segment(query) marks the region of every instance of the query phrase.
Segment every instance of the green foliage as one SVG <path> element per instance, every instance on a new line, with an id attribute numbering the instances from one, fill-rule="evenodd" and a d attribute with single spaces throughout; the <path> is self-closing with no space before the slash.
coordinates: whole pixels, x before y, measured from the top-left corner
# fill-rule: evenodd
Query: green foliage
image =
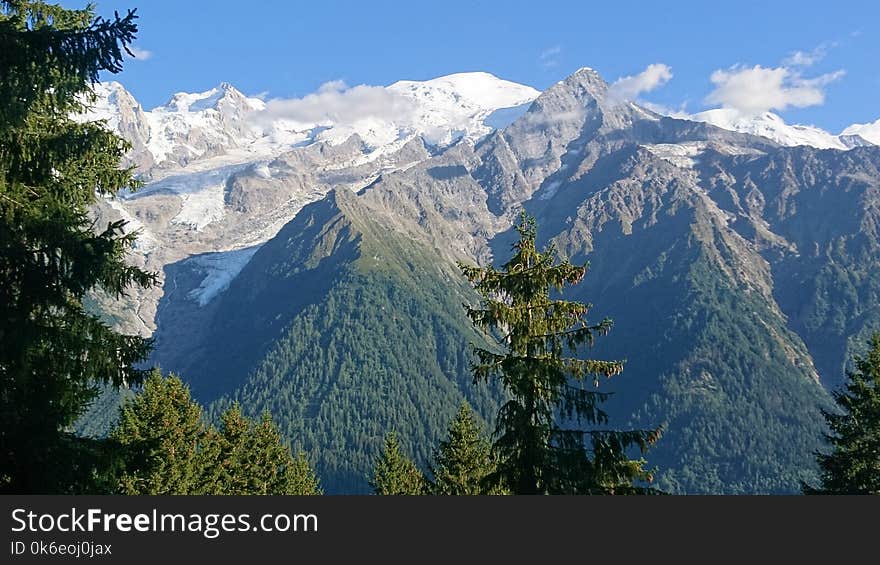
<path id="1" fill-rule="evenodd" d="M 133 11 L 129 11 L 126 17 L 109 21 L 94 17 L 91 5 L 78 11 L 36 0 L 3 0 L 0 4 L 0 64 L 4 70 L 4 79 L 0 85 L 0 98 L 3 102 L 0 119 L 5 124 L 19 122 L 29 117 L 35 108 L 54 114 L 53 118 L 64 117 L 82 107 L 76 97 L 88 91 L 88 86 L 97 81 L 100 70 L 116 73 L 122 70 L 123 53 L 134 38 L 137 28 Z"/>
<path id="2" fill-rule="evenodd" d="M 172 375 L 166 378 L 156 370 L 146 380 L 141 393 L 126 402 L 121 410 L 119 421 L 110 437 L 120 448 L 121 469 L 118 476 L 118 491 L 123 494 L 298 494 L 320 494 L 319 482 L 302 452 L 295 459 L 282 440 L 270 416 L 265 413 L 258 423 L 245 418 L 236 405 L 222 414 L 222 425 L 219 431 L 203 423 L 200 406 L 191 399 L 189 390 L 178 377 Z"/>
<path id="3" fill-rule="evenodd" d="M 206 430 L 201 420 L 201 408 L 191 399 L 189 390 L 177 376 L 164 377 L 157 369 L 145 380 L 142 392 L 122 406 L 118 423 L 109 436 L 121 446 L 124 454 L 125 468 L 119 479 L 120 494 L 179 494 L 204 493 L 208 487 L 205 473 L 215 458 L 205 448 Z"/>
<path id="4" fill-rule="evenodd" d="M 431 493 L 439 495 L 474 495 L 499 493 L 498 489 L 486 488 L 486 479 L 496 469 L 492 458 L 490 440 L 485 437 L 474 413 L 466 402 L 461 407 L 448 427 L 447 437 L 441 441 L 435 452 L 431 472 L 433 479 L 431 483 Z"/>
<path id="5" fill-rule="evenodd" d="M 285 417 L 281 429 L 296 445 L 316 455 L 317 469 L 330 492 L 362 492 L 368 488 L 363 478 L 372 467 L 372 455 L 378 446 L 375 438 L 394 428 L 420 465 L 426 463 L 457 406 L 467 397 L 485 415 L 497 407 L 490 390 L 474 391 L 467 377 L 467 328 L 450 314 L 461 307 L 454 293 L 442 293 L 430 286 L 405 286 L 378 273 L 343 278 L 319 303 L 305 309 L 266 355 L 242 389 L 232 396 L 252 414 L 268 409 Z M 212 405 L 213 418 L 229 405 L 223 402 Z"/>
<path id="6" fill-rule="evenodd" d="M 655 481 L 663 491 L 678 494 L 779 494 L 796 492 L 801 482 L 815 480 L 815 464 L 809 454 L 818 447 L 822 426 L 818 405 L 826 405 L 826 398 L 804 350 L 793 349 L 799 342 L 761 295 L 728 279 L 708 252 L 695 246 L 686 253 L 680 250 L 664 275 L 634 289 L 621 282 L 602 294 L 603 303 L 614 309 L 616 320 L 626 320 L 617 337 L 626 343 L 651 343 L 642 332 L 655 331 L 658 320 L 666 320 L 659 346 L 634 348 L 626 369 L 639 379 L 656 378 L 659 390 L 652 391 L 645 400 L 639 399 L 640 389 L 632 384 L 613 400 L 615 411 L 632 410 L 634 426 L 661 421 L 667 431 L 652 451 L 651 461 L 660 468 Z M 637 240 L 616 251 L 621 256 L 634 256 L 646 242 Z M 606 260 L 592 275 L 607 276 L 616 268 Z M 638 400 L 624 404 L 630 397 Z"/>
<path id="7" fill-rule="evenodd" d="M 96 394 L 96 382 L 117 386 L 141 381 L 143 372 L 133 367 L 148 353 L 149 342 L 137 336 L 120 335 L 85 310 L 82 302 L 89 291 L 100 290 L 118 298 L 132 285 L 153 285 L 155 276 L 125 263 L 124 258 L 136 235 L 123 233 L 124 222 L 115 222 L 97 231 L 86 214 L 96 195 L 109 196 L 126 187 L 135 187 L 130 171 L 118 167 L 127 145 L 100 123 L 80 123 L 71 119 L 93 95 L 90 87 L 101 71 L 117 72 L 121 69 L 122 53 L 136 33 L 133 11 L 109 21 L 94 18 L 91 9 L 69 10 L 42 2 L 0 0 L 0 241 L 0 492 L 66 492 L 69 486 L 59 464 L 81 450 L 66 430 Z"/>
<path id="8" fill-rule="evenodd" d="M 402 453 L 395 433 L 392 432 L 386 435 L 382 454 L 376 460 L 372 476 L 370 480 L 370 485 L 376 495 L 419 495 L 428 494 L 429 490 L 426 479 L 414 462 Z"/>
<path id="9" fill-rule="evenodd" d="M 880 494 L 880 333 L 875 333 L 869 343 L 868 356 L 855 358 L 855 370 L 847 373 L 847 380 L 842 390 L 834 392 L 833 396 L 838 408 L 836 413 L 822 410 L 831 433 L 825 436 L 832 448 L 831 453 L 816 453 L 817 461 L 821 470 L 820 477 L 821 484 L 817 489 L 804 484 L 804 493 L 809 494 Z"/>
<path id="10" fill-rule="evenodd" d="M 520 237 L 514 245 L 514 255 L 501 269 L 461 266 L 462 271 L 484 299 L 480 308 L 467 308 L 468 315 L 476 327 L 496 333 L 499 352 L 475 346 L 476 360 L 472 368 L 475 382 L 499 380 L 512 397 L 498 412 L 493 448 L 498 458 L 498 467 L 490 479 L 516 494 L 630 493 L 648 491 L 635 483 L 653 480 L 642 460 L 630 460 L 625 453 L 634 445 L 644 452 L 658 438 L 659 430 L 625 431 L 598 429 L 587 431 L 567 428 L 558 422 L 563 418 L 598 426 L 607 426 L 608 416 L 599 406 L 609 395 L 586 389 L 579 382 L 590 376 L 597 387 L 599 377 L 611 377 L 622 372 L 622 362 L 563 357 L 565 351 L 576 352 L 580 345 L 592 345 L 595 336 L 608 334 L 612 322 L 606 319 L 597 324 L 587 324 L 586 317 L 592 305 L 550 298 L 552 292 L 580 282 L 587 269 L 565 261 L 557 262 L 555 250 L 551 247 L 543 252 L 536 250 L 536 223 L 523 212 L 517 231 Z"/>
<path id="11" fill-rule="evenodd" d="M 214 494 L 283 494 L 300 495 L 321 494 L 318 479 L 310 467 L 304 453 L 300 452 L 293 458 L 289 449 L 284 443 L 269 413 L 265 411 L 258 423 L 243 417 L 240 408 L 236 403 L 221 416 L 222 425 L 219 433 L 209 433 L 208 451 L 218 451 L 216 463 L 212 468 L 217 474 L 213 478 Z"/>
<path id="12" fill-rule="evenodd" d="M 278 236 L 259 251 L 221 300 L 202 349 L 182 361 L 190 364 L 186 374 L 196 396 L 207 403 L 215 382 L 229 375 L 226 395 L 208 405 L 210 420 L 219 421 L 220 414 L 237 400 L 246 414 L 253 417 L 268 409 L 276 418 L 283 436 L 310 454 L 327 493 L 371 493 L 367 480 L 386 431 L 395 429 L 402 447 L 424 470 L 458 407 L 466 400 L 480 416 L 494 414 L 499 404 L 498 387 L 473 387 L 469 373 L 468 343 L 481 340 L 462 314 L 461 303 L 474 297 L 473 291 L 458 277 L 454 267 L 439 260 L 435 252 L 385 229 L 374 235 L 366 235 L 324 200 L 307 206 Z M 244 340 L 254 345 L 247 350 L 261 354 L 237 374 L 230 369 L 249 355 L 237 349 Z M 315 262 L 312 270 L 302 268 L 317 251 L 329 247 L 336 250 L 333 255 Z M 328 225 L 341 235 L 332 243 L 324 242 Z M 310 229 L 319 234 L 319 241 L 300 242 Z M 161 364 L 179 367 L 183 364 L 163 359 Z"/>

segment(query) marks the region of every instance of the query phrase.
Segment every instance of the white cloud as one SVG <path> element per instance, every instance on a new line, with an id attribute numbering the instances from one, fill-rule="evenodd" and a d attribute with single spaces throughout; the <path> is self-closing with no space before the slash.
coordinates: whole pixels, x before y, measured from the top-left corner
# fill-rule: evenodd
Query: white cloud
<path id="1" fill-rule="evenodd" d="M 614 82 L 609 88 L 608 95 L 609 100 L 613 103 L 617 103 L 627 100 L 635 100 L 641 93 L 648 92 L 655 89 L 669 81 L 673 75 L 669 66 L 661 63 L 650 64 L 644 71 L 636 75 L 623 77 Z"/>
<path id="2" fill-rule="evenodd" d="M 415 111 L 415 101 L 380 86 L 361 85 L 349 88 L 342 80 L 334 80 L 321 85 L 317 91 L 301 98 L 283 99 L 272 99 L 267 102 L 265 112 L 261 112 L 261 119 L 285 119 L 305 124 L 352 123 L 362 119 L 373 118 L 399 122 L 406 122 Z"/>
<path id="3" fill-rule="evenodd" d="M 561 54 L 562 50 L 561 46 L 557 45 L 548 48 L 543 51 L 540 56 L 541 59 L 546 59 L 554 57 Z"/>
<path id="4" fill-rule="evenodd" d="M 344 80 L 338 79 L 336 80 L 328 81 L 319 86 L 318 93 L 336 92 L 340 92 L 344 91 L 348 89 L 348 87 Z"/>
<path id="5" fill-rule="evenodd" d="M 793 52 L 782 62 L 786 65 L 793 66 L 811 66 L 820 60 L 824 57 L 824 53 L 817 53 L 815 50 L 810 52 L 798 51 Z"/>
<path id="6" fill-rule="evenodd" d="M 542 51 L 539 56 L 540 63 L 546 68 L 551 68 L 559 65 L 559 56 L 562 52 L 562 47 L 559 45 L 555 45 Z"/>
<path id="7" fill-rule="evenodd" d="M 829 50 L 837 46 L 837 42 L 826 42 L 822 43 L 810 51 L 793 51 L 787 58 L 783 60 L 783 65 L 787 67 L 796 66 L 808 67 L 813 65 L 825 58 Z"/>
<path id="8" fill-rule="evenodd" d="M 128 48 L 131 53 L 135 59 L 143 61 L 150 59 L 153 55 L 153 52 L 136 46 L 131 45 Z"/>
<path id="9" fill-rule="evenodd" d="M 709 78 L 716 88 L 706 98 L 706 103 L 734 109 L 745 115 L 755 115 L 770 110 L 784 110 L 790 107 L 800 108 L 824 103 L 825 94 L 824 87 L 830 83 L 840 79 L 845 73 L 841 70 L 809 79 L 803 78 L 799 72 L 788 67 L 767 68 L 757 65 L 751 68 L 733 67 L 727 70 L 716 70 Z"/>

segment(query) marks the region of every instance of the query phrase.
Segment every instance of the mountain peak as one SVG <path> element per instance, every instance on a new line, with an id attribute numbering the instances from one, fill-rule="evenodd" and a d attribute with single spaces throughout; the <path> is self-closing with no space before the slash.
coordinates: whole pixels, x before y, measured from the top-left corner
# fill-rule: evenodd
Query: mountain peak
<path id="1" fill-rule="evenodd" d="M 529 86 L 505 80 L 486 72 L 465 72 L 447 75 L 424 81 L 398 81 L 387 87 L 389 90 L 427 101 L 449 98 L 453 102 L 477 108 L 493 109 L 512 107 L 530 102 L 539 96 L 540 92 Z"/>
<path id="2" fill-rule="evenodd" d="M 767 111 L 757 114 L 745 114 L 733 108 L 718 108 L 698 113 L 690 116 L 691 120 L 709 123 L 723 129 L 761 136 L 772 140 L 782 145 L 789 146 L 806 145 L 823 149 L 847 149 L 848 147 L 841 139 L 818 127 L 805 125 L 789 125 L 777 114 Z"/>
<path id="3" fill-rule="evenodd" d="M 853 124 L 842 131 L 841 136 L 857 136 L 864 140 L 877 145 L 880 145 L 880 119 L 872 123 L 862 124 Z"/>
<path id="4" fill-rule="evenodd" d="M 592 127 L 601 127 L 607 130 L 627 128 L 634 122 L 645 118 L 647 114 L 637 106 L 630 104 L 620 104 L 608 99 L 609 85 L 596 70 L 588 67 L 582 67 L 563 80 L 548 88 L 536 101 L 532 123 L 553 124 L 567 122 L 578 131 L 585 123 L 590 122 Z"/>
<path id="5" fill-rule="evenodd" d="M 594 75 L 600 78 L 602 78 L 598 71 L 591 67 L 585 66 L 579 68 L 572 73 L 572 75 Z"/>
<path id="6" fill-rule="evenodd" d="M 130 142 L 135 142 L 132 137 L 137 137 L 129 126 L 141 119 L 143 111 L 140 105 L 128 91 L 119 82 L 113 81 L 95 83 L 92 87 L 95 97 L 91 100 L 88 96 L 83 99 L 86 109 L 84 113 L 74 118 L 78 120 L 105 120 L 111 129 L 120 129 L 121 124 L 128 124 L 120 130 L 126 130 L 127 138 Z M 136 126 L 131 126 L 135 129 L 143 129 Z"/>
<path id="7" fill-rule="evenodd" d="M 105 81 L 101 82 L 98 82 L 93 85 L 93 90 L 97 93 L 110 93 L 114 92 L 127 91 L 122 84 L 117 81 Z"/>
<path id="8" fill-rule="evenodd" d="M 209 109 L 217 109 L 222 101 L 233 101 L 237 103 L 247 103 L 255 99 L 250 99 L 228 82 L 221 82 L 220 84 L 206 91 L 193 93 L 181 92 L 174 94 L 168 103 L 155 109 L 160 112 L 196 112 Z"/>
<path id="9" fill-rule="evenodd" d="M 567 92 L 587 104 L 594 100 L 597 102 L 603 102 L 606 97 L 608 90 L 608 84 L 597 71 L 589 67 L 582 67 L 577 70 L 567 77 L 557 83 L 546 92 L 557 90 L 563 90 Z"/>

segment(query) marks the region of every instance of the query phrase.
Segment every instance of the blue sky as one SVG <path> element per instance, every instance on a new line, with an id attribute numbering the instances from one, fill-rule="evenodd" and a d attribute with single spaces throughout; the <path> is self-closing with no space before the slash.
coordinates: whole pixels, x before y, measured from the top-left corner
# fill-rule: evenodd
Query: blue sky
<path id="1" fill-rule="evenodd" d="M 880 113 L 880 2 L 834 1 L 639 2 L 623 0 L 597 2 L 444 0 L 436 2 L 360 0 L 287 1 L 257 0 L 246 3 L 223 0 L 96 0 L 100 15 L 137 7 L 141 29 L 135 46 L 150 54 L 145 60 L 131 60 L 118 78 L 147 109 L 165 102 L 173 92 L 206 90 L 225 80 L 246 93 L 288 98 L 313 93 L 322 83 L 342 79 L 349 85 L 385 85 L 401 79 L 422 80 L 456 72 L 483 71 L 542 90 L 580 67 L 590 65 L 610 81 L 644 71 L 649 64 L 665 64 L 673 77 L 640 94 L 640 100 L 693 112 L 742 101 L 738 89 L 762 88 L 768 77 L 777 81 L 776 92 L 756 96 L 791 123 L 815 124 L 836 133 L 851 123 L 876 121 Z M 82 6 L 84 2 L 62 1 L 68 7 Z"/>

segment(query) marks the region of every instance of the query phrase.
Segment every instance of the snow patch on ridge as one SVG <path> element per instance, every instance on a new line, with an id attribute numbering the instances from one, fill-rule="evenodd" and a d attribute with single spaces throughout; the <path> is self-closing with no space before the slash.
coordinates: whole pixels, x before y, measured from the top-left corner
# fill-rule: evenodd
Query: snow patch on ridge
<path id="1" fill-rule="evenodd" d="M 217 159 L 210 163 L 202 163 L 203 166 L 212 164 L 218 166 L 205 170 L 185 171 L 148 184 L 139 192 L 125 198 L 123 200 L 139 198 L 152 193 L 164 191 L 176 194 L 181 198 L 181 210 L 171 219 L 171 223 L 186 225 L 197 231 L 201 230 L 209 224 L 222 218 L 225 213 L 225 185 L 231 175 L 248 167 L 250 163 L 225 164 L 223 159 Z"/>
<path id="2" fill-rule="evenodd" d="M 209 224 L 222 218 L 225 213 L 224 191 L 225 183 L 220 183 L 203 188 L 199 191 L 181 194 L 182 209 L 170 222 L 188 226 L 196 231 L 200 231 Z"/>
<path id="3" fill-rule="evenodd" d="M 744 115 L 734 109 L 728 108 L 721 108 L 698 113 L 687 117 L 693 120 L 709 123 L 720 128 L 764 137 L 786 146 L 794 146 L 805 145 L 823 149 L 838 149 L 845 150 L 849 147 L 836 136 L 815 126 L 795 125 L 786 124 L 781 117 L 771 112 L 764 112 L 755 116 Z"/>
<path id="4" fill-rule="evenodd" d="M 541 200 L 549 200 L 555 195 L 562 184 L 562 182 L 557 180 L 549 182 L 542 190 L 538 197 Z"/>
<path id="5" fill-rule="evenodd" d="M 856 135 L 869 142 L 876 145 L 880 145 L 880 120 L 875 121 L 875 122 L 867 124 L 854 124 L 844 129 L 841 136 Z"/>
<path id="6" fill-rule="evenodd" d="M 186 260 L 196 270 L 205 275 L 199 286 L 188 293 L 188 297 L 195 301 L 201 306 L 205 306 L 218 295 L 227 289 L 232 282 L 250 261 L 261 246 L 260 245 L 236 250 L 198 255 Z"/>
<path id="7" fill-rule="evenodd" d="M 693 169 L 699 161 L 696 157 L 706 150 L 707 144 L 704 142 L 687 142 L 678 144 L 646 144 L 642 146 L 654 155 L 663 159 L 678 167 L 686 169 Z"/>

